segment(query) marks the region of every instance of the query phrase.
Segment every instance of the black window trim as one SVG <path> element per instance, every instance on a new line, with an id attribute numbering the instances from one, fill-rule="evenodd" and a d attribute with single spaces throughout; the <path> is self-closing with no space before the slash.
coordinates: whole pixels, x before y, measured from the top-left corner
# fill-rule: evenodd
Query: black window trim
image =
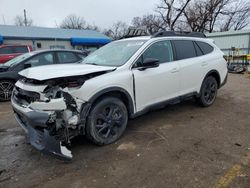
<path id="1" fill-rule="evenodd" d="M 201 48 L 200 47 L 196 42 L 197 41 L 193 41 L 194 49 L 195 47 L 196 57 L 200 57 L 204 55 L 205 55 Z M 197 50 L 195 46 L 197 46 L 200 50 L 202 54 L 203 55 L 198 55 L 198 54 Z"/>
<path id="2" fill-rule="evenodd" d="M 159 42 L 169 41 L 170 43 L 170 45 L 172 49 L 173 57 L 173 61 L 168 62 L 164 63 L 160 63 L 159 66 L 161 66 L 161 64 L 172 63 L 175 61 L 176 61 L 175 58 L 175 54 L 173 45 L 171 41 L 171 39 L 162 39 L 160 40 L 154 41 L 147 45 L 143 50 L 136 58 L 133 62 L 130 67 L 131 70 L 134 69 L 140 68 L 136 66 L 135 65 L 139 58 L 141 58 L 141 57 L 146 50 L 151 46 L 156 43 Z"/>
<path id="3" fill-rule="evenodd" d="M 215 48 L 211 45 L 206 42 L 202 41 L 194 41 L 198 47 L 199 47 L 203 54 L 203 55 L 207 55 L 213 52 L 214 52 Z M 204 43 L 212 48 L 212 51 L 208 53 L 204 53 L 204 52 L 198 44 L 197 42 L 199 42 Z"/>

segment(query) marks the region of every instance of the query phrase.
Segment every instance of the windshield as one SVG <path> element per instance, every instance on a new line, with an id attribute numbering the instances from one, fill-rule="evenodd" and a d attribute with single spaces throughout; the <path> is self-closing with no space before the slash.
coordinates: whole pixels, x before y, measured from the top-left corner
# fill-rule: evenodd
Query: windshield
<path id="1" fill-rule="evenodd" d="M 91 54 L 84 59 L 83 63 L 96 65 L 105 66 L 115 66 L 117 67 L 122 65 L 126 63 L 139 48 L 143 45 L 145 41 L 143 40 L 129 40 L 125 41 L 121 41 L 113 42 L 108 44 L 96 51 Z"/>
<path id="2" fill-rule="evenodd" d="M 14 58 L 10 60 L 3 65 L 7 66 L 12 66 L 17 64 L 24 60 L 33 55 L 33 53 L 26 53 L 24 54 L 23 54 Z"/>

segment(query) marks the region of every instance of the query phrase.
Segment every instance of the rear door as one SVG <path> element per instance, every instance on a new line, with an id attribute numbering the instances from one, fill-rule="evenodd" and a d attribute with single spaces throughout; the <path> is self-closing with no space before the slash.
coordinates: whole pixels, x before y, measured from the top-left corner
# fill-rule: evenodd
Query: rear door
<path id="1" fill-rule="evenodd" d="M 173 54 L 172 47 L 170 41 L 167 40 L 165 41 L 156 42 L 149 46 L 137 61 L 132 70 L 133 71 L 135 88 L 135 94 L 137 111 L 140 111 L 151 105 L 153 105 L 178 96 L 179 89 L 180 85 L 179 81 L 179 66 L 178 62 L 173 62 Z M 159 67 L 151 68 L 144 70 L 140 70 L 141 62 L 148 58 L 152 58 L 159 59 L 160 63 Z"/>
<path id="2" fill-rule="evenodd" d="M 183 95 L 195 92 L 199 89 L 200 85 L 199 85 L 204 76 L 204 72 L 202 68 L 204 62 L 203 61 L 202 53 L 199 48 L 197 50 L 195 44 L 192 40 L 174 40 L 172 41 L 175 51 L 175 57 L 178 62 L 180 66 L 180 73 L 179 75 L 181 80 L 180 83 L 180 95 Z"/>

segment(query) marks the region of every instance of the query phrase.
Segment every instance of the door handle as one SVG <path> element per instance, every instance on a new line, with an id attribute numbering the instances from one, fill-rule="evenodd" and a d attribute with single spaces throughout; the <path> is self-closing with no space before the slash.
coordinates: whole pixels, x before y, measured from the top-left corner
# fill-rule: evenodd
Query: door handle
<path id="1" fill-rule="evenodd" d="M 209 64 L 206 62 L 202 62 L 202 66 L 207 66 Z"/>
<path id="2" fill-rule="evenodd" d="M 171 73 L 175 73 L 179 71 L 178 68 L 173 68 L 171 71 Z"/>

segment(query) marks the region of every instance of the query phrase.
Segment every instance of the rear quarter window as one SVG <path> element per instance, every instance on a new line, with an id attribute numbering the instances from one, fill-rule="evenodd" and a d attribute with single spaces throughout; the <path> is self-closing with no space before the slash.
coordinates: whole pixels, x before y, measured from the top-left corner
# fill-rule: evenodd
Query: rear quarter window
<path id="1" fill-rule="evenodd" d="M 200 56 L 204 55 L 201 49 L 197 44 L 198 43 L 194 42 L 194 46 L 196 51 L 196 55 L 199 56 Z"/>
<path id="2" fill-rule="evenodd" d="M 189 40 L 173 40 L 172 43 L 174 44 L 175 50 L 176 60 L 180 60 L 189 58 L 196 57 L 196 51 L 194 46 L 193 41 Z"/>
<path id="3" fill-rule="evenodd" d="M 214 49 L 213 47 L 208 44 L 204 42 L 196 41 L 195 43 L 199 46 L 202 51 L 204 55 L 211 53 Z"/>

